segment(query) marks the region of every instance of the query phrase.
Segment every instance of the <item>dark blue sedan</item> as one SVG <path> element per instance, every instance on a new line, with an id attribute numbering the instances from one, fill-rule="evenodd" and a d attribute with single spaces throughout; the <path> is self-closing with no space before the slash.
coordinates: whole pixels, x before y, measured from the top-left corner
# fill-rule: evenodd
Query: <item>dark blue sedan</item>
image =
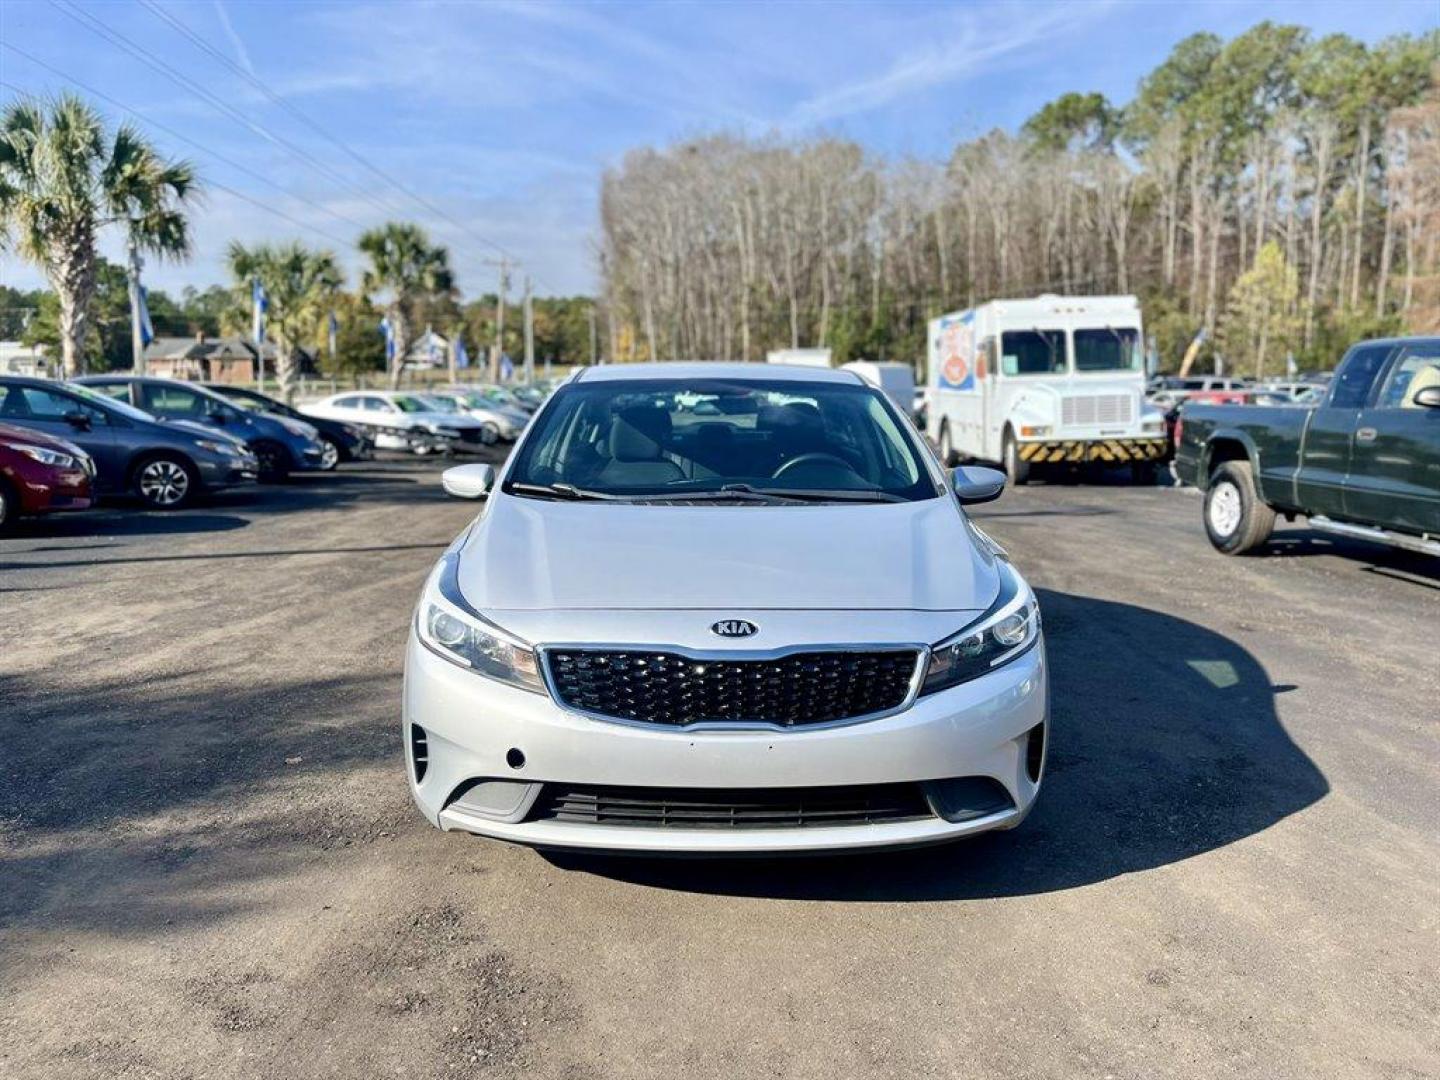
<path id="1" fill-rule="evenodd" d="M 325 468 L 326 449 L 316 429 L 310 424 L 275 415 L 241 409 L 220 395 L 197 384 L 162 378 L 126 375 L 96 375 L 75 380 L 164 420 L 181 420 L 203 425 L 239 439 L 249 446 L 259 460 L 261 480 L 282 481 L 291 471 L 318 470 Z"/>

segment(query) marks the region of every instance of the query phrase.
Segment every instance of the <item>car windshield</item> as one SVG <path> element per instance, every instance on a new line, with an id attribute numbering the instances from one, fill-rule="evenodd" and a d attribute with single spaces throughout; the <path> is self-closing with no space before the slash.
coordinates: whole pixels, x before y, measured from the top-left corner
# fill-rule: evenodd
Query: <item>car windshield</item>
<path id="1" fill-rule="evenodd" d="M 505 483 L 507 493 L 538 497 L 658 499 L 668 501 L 802 502 L 905 501 L 933 498 L 939 494 L 911 433 L 878 391 L 862 385 L 747 379 L 734 381 L 610 380 L 568 386 L 558 392 L 542 412 Z"/>
<path id="2" fill-rule="evenodd" d="M 1002 351 L 1001 372 L 1006 376 L 1063 373 L 1066 369 L 1065 338 L 1062 330 L 1038 330 L 1005 332 L 1001 335 Z"/>
<path id="3" fill-rule="evenodd" d="M 152 422 L 156 420 L 154 416 L 124 401 L 106 394 L 99 393 L 86 385 L 68 382 L 64 384 L 65 389 L 78 396 L 93 402 L 131 419 Z"/>
<path id="4" fill-rule="evenodd" d="M 1106 328 L 1098 329 L 1077 329 L 1072 333 L 1076 372 L 1141 371 L 1143 366 L 1143 358 L 1138 331 L 1132 328 Z"/>

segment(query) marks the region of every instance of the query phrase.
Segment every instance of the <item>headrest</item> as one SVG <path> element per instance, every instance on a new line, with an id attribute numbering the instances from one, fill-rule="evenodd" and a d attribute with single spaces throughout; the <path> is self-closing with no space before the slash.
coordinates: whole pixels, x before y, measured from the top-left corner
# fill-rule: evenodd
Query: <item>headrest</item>
<path id="1" fill-rule="evenodd" d="M 672 425 L 668 410 L 647 406 L 639 406 L 622 410 L 613 416 L 609 438 L 610 457 L 619 461 L 652 461 L 660 458 L 663 444 L 669 437 Z"/>

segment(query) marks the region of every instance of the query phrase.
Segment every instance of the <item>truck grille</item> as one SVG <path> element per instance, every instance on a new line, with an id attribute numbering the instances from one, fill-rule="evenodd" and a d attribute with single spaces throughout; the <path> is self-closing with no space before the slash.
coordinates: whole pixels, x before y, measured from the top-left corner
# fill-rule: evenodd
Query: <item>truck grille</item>
<path id="1" fill-rule="evenodd" d="M 1131 395 L 1122 394 L 1103 395 L 1074 395 L 1062 397 L 1062 424 L 1068 426 L 1087 426 L 1127 424 L 1133 420 L 1133 407 Z"/>
<path id="2" fill-rule="evenodd" d="M 903 783 L 839 787 L 756 789 L 684 789 L 585 786 L 547 783 L 527 820 L 553 820 L 567 823 L 658 828 L 722 829 L 769 829 L 846 826 L 921 819 L 933 816 L 919 784 Z"/>
<path id="3" fill-rule="evenodd" d="M 920 655 L 913 649 L 808 651 L 767 659 L 694 658 L 667 652 L 590 649 L 558 649 L 545 653 L 551 684 L 559 701 L 566 706 L 611 718 L 677 727 L 708 721 L 766 722 L 785 727 L 799 727 L 856 718 L 897 708 L 908 698 Z"/>

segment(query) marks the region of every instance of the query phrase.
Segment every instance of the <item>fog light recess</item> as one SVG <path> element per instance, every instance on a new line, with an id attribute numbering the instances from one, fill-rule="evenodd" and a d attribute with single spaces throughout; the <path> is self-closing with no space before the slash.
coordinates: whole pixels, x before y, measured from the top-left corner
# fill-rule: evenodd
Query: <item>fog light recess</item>
<path id="1" fill-rule="evenodd" d="M 1026 743 L 1026 773 L 1032 783 L 1038 782 L 1042 770 L 1045 752 L 1046 732 L 1047 725 L 1043 722 L 1030 729 Z"/>

